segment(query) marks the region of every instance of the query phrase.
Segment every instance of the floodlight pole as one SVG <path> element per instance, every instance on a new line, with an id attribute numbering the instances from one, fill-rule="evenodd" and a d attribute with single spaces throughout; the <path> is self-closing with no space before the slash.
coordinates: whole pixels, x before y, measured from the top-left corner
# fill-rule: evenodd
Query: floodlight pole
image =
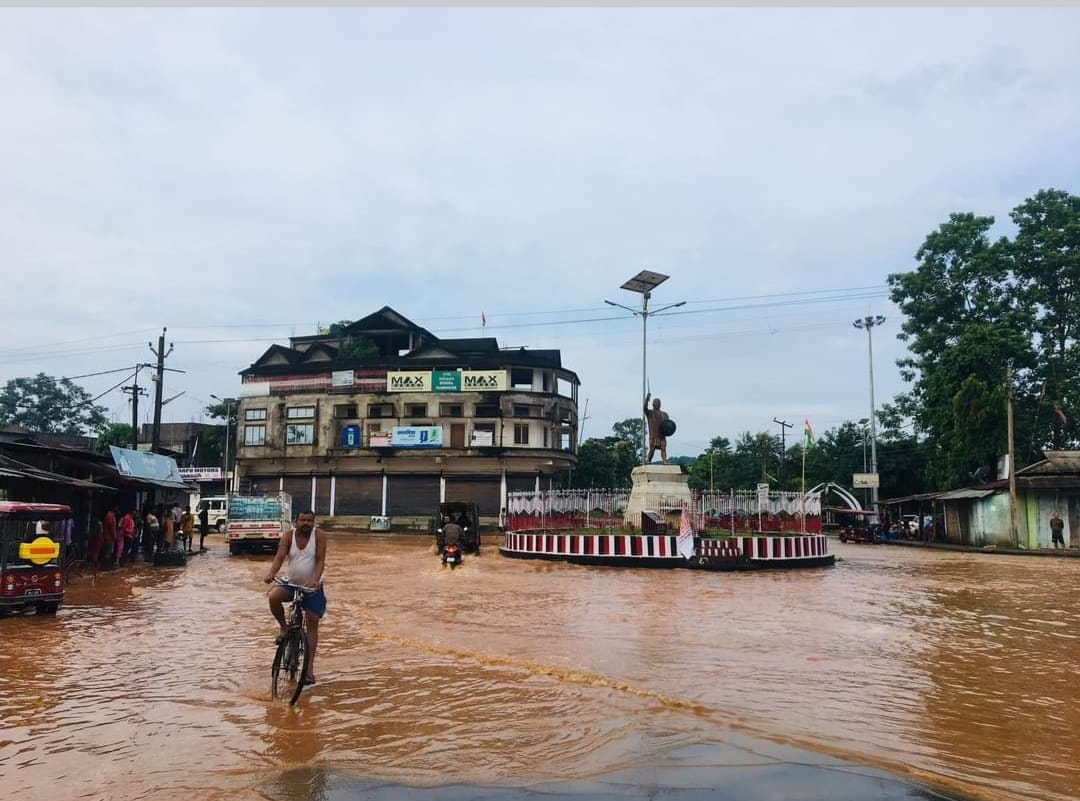
<path id="1" fill-rule="evenodd" d="M 876 447 L 876 423 L 874 389 L 872 334 L 873 327 L 882 325 L 887 319 L 881 315 L 869 315 L 854 321 L 853 325 L 857 328 L 866 330 L 868 337 L 868 348 L 870 391 L 870 413 L 871 455 L 871 473 L 876 475 L 878 471 Z M 871 503 L 872 511 L 877 512 L 878 508 L 879 490 L 878 486 L 871 486 Z"/>

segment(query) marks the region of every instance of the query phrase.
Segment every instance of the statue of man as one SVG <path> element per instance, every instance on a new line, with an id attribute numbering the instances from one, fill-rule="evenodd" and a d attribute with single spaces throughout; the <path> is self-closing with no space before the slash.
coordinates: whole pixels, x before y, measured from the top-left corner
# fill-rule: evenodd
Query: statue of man
<path id="1" fill-rule="evenodd" d="M 648 425 L 649 449 L 646 464 L 651 463 L 656 450 L 659 448 L 663 465 L 669 463 L 667 453 L 665 428 L 664 424 L 668 419 L 668 414 L 661 410 L 661 402 L 659 398 L 652 399 L 651 408 L 649 402 L 652 393 L 648 393 L 645 398 L 644 410 Z"/>

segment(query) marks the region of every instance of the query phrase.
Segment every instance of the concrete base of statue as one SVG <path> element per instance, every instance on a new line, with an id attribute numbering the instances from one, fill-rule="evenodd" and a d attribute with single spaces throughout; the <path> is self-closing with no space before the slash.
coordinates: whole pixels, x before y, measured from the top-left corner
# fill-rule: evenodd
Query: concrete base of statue
<path id="1" fill-rule="evenodd" d="M 673 513 L 678 515 L 684 502 L 689 505 L 693 499 L 688 484 L 688 476 L 679 465 L 654 463 L 635 467 L 632 471 L 632 491 L 624 515 L 624 523 L 637 528 L 641 528 L 641 512 L 645 510 L 653 510 L 669 516 Z"/>

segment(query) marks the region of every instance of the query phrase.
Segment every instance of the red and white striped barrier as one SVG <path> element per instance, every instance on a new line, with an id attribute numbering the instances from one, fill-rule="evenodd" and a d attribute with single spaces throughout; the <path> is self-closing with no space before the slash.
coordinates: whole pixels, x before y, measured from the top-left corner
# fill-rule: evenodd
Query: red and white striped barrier
<path id="1" fill-rule="evenodd" d="M 615 561 L 631 564 L 636 560 L 647 560 L 653 564 L 668 562 L 674 567 L 687 562 L 677 551 L 677 535 L 595 534 L 548 532 L 526 532 L 506 531 L 501 549 L 507 555 L 524 557 L 565 558 L 584 563 L 593 561 L 609 563 Z M 817 534 L 797 534 L 799 535 L 747 536 L 721 539 L 695 538 L 695 556 L 746 561 L 753 563 L 781 562 L 788 564 L 804 561 L 814 563 L 830 557 L 826 536 Z"/>

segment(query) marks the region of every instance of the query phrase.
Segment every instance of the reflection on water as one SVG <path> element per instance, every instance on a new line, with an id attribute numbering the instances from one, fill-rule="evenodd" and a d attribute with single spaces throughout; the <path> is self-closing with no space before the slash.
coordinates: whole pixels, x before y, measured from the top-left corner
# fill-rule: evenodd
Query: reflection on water
<path id="1" fill-rule="evenodd" d="M 211 553 L 193 558 L 186 569 L 135 568 L 78 580 L 56 619 L 27 616 L 0 621 L 6 647 L 0 649 L 0 779 L 13 798 L 45 798 L 254 799 L 276 785 L 284 798 L 322 798 L 330 774 L 429 786 L 453 783 L 496 785 L 596 777 L 616 770 L 647 770 L 662 752 L 754 734 L 908 772 L 987 798 L 1069 799 L 1080 795 L 1080 641 L 1080 561 L 979 555 L 860 545 L 835 546 L 842 559 L 832 570 L 728 575 L 694 571 L 600 569 L 503 559 L 491 548 L 453 572 L 440 567 L 426 539 L 337 535 L 331 538 L 328 579 L 329 613 L 320 634 L 320 682 L 292 709 L 269 700 L 273 632 L 260 581 L 267 559 L 225 556 L 215 536 Z"/>

